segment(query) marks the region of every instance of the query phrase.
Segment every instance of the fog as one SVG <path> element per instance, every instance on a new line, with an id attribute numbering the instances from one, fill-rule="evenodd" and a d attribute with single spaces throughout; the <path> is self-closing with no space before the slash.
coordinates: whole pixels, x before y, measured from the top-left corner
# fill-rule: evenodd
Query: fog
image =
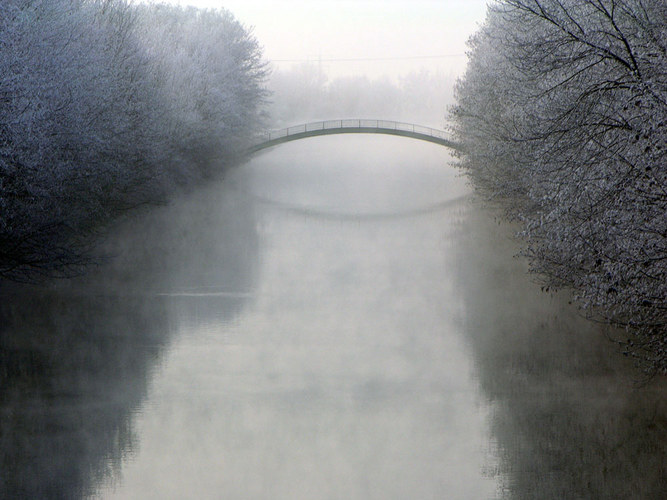
<path id="1" fill-rule="evenodd" d="M 145 9 L 138 32 L 156 61 L 154 75 L 175 117 L 155 166 L 179 162 L 167 196 L 150 198 L 100 231 L 85 274 L 34 285 L 0 284 L 0 497 L 95 499 L 384 499 L 429 498 L 467 499 L 657 498 L 667 489 L 663 458 L 667 432 L 667 384 L 664 378 L 646 379 L 618 347 L 626 331 L 586 320 L 568 290 L 546 294 L 530 273 L 515 236 L 522 227 L 503 220 L 503 211 L 480 199 L 446 147 L 406 137 L 353 134 L 305 138 L 245 156 L 239 154 L 265 127 L 276 128 L 307 121 L 341 118 L 382 118 L 444 128 L 455 81 L 465 71 L 465 41 L 484 19 L 486 1 L 188 1 L 170 3 L 225 8 L 254 31 L 270 70 L 266 81 L 252 41 L 232 22 L 221 28 L 220 16 L 174 11 L 152 26 L 158 10 Z M 224 36 L 214 43 L 199 22 L 232 34 L 248 58 L 235 58 Z M 251 73 L 252 94 L 242 78 L 224 80 L 233 62 Z M 263 84 L 273 93 L 269 102 L 263 103 Z M 122 101 L 131 117 L 134 101 Z M 56 33 L 67 33 L 65 20 Z"/>
<path id="2" fill-rule="evenodd" d="M 45 289 L 24 288 L 2 303 L 3 396 L 0 400 L 3 422 L 1 494 L 50 498 L 351 498 L 574 498 L 640 491 L 643 498 L 655 498 L 664 487 L 660 464 L 665 421 L 664 382 L 637 387 L 638 375 L 607 338 L 619 333 L 585 321 L 566 296 L 541 293 L 518 258 L 509 225 L 499 224 L 474 201 L 464 179 L 446 165 L 451 158 L 443 147 L 398 137 L 340 136 L 307 139 L 268 150 L 213 184 L 127 222 L 111 235 L 102 251 L 113 258 L 86 277 Z"/>
<path id="3" fill-rule="evenodd" d="M 377 0 L 343 1 L 321 0 L 300 1 L 282 0 L 275 1 L 241 0 L 180 0 L 171 3 L 211 8 L 223 7 L 229 10 L 243 23 L 254 28 L 254 33 L 264 49 L 265 56 L 276 69 L 285 70 L 304 62 L 316 63 L 322 70 L 333 78 L 344 76 L 388 77 L 394 81 L 400 76 L 424 69 L 449 75 L 459 75 L 465 68 L 466 41 L 484 19 L 487 0 Z"/>
<path id="4" fill-rule="evenodd" d="M 267 85 L 271 92 L 268 128 L 278 128 L 307 121 L 343 118 L 381 118 L 421 124 L 441 129 L 445 127 L 447 108 L 454 103 L 453 91 L 456 78 L 464 72 L 466 61 L 466 42 L 484 19 L 487 1 L 483 0 L 405 1 L 401 0 L 383 1 L 239 1 L 183 0 L 169 3 L 207 8 L 222 7 L 229 10 L 245 25 L 252 28 L 253 33 L 262 47 L 271 72 Z"/>

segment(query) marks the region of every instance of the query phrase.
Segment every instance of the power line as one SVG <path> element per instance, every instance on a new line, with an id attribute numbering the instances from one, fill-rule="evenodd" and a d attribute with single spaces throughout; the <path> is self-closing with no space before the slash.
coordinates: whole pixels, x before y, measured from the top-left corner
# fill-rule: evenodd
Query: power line
<path id="1" fill-rule="evenodd" d="M 359 62 L 382 61 L 411 60 L 438 59 L 460 57 L 467 55 L 464 53 L 460 53 L 458 54 L 424 55 L 418 56 L 406 56 L 384 57 L 345 58 L 318 58 L 296 59 L 271 59 L 270 62 Z"/>

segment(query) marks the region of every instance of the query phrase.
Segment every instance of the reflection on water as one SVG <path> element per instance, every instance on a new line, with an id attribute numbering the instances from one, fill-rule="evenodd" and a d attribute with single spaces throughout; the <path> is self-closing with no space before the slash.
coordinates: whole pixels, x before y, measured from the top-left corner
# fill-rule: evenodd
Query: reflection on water
<path id="1" fill-rule="evenodd" d="M 598 327 L 582 320 L 564 297 L 542 294 L 526 275 L 506 227 L 495 224 L 471 200 L 463 181 L 447 167 L 443 148 L 392 137 L 334 136 L 283 145 L 228 175 L 224 182 L 124 224 L 104 250 L 115 258 L 85 278 L 42 289 L 0 288 L 0 498 L 193 498 L 283 499 L 525 498 L 658 498 L 665 489 L 666 410 L 664 380 L 637 387 L 636 374 Z"/>
<path id="2" fill-rule="evenodd" d="M 159 370 L 160 360 L 178 324 L 187 321 L 199 324 L 227 320 L 237 314 L 246 298 L 244 294 L 218 297 L 214 307 L 174 307 L 172 292 L 195 281 L 211 292 L 212 282 L 231 290 L 251 290 L 257 255 L 257 244 L 250 206 L 229 217 L 228 205 L 241 209 L 244 204 L 204 190 L 198 194 L 196 205 L 190 197 L 126 223 L 118 232 L 141 234 L 143 238 L 112 237 L 104 251 L 116 259 L 84 278 L 46 287 L 18 287 L 4 282 L 0 287 L 0 499 L 73 499 L 87 497 L 97 489 L 99 483 L 119 477 L 119 466 L 134 453 L 139 439 L 132 422 L 144 409 L 152 375 Z M 226 262 L 224 269 L 204 269 L 211 261 Z M 201 232 L 202 225 L 216 227 L 215 231 Z"/>
<path id="3" fill-rule="evenodd" d="M 470 344 L 482 393 L 492 405 L 493 413 L 490 424 L 499 460 L 491 473 L 497 477 L 505 497 L 516 499 L 611 498 L 662 499 L 667 489 L 667 385 L 663 378 L 647 383 L 608 338 L 623 338 L 623 333 L 591 323 L 576 313 L 564 294 L 552 296 L 539 292 L 539 287 L 530 281 L 524 261 L 508 258 L 519 250 L 507 237 L 508 228 L 493 221 L 489 214 L 472 206 L 462 220 L 456 239 L 456 257 L 453 261 L 466 307 L 464 333 Z"/>
<path id="4" fill-rule="evenodd" d="M 128 298 L 59 293 L 47 291 L 3 294 L 0 311 L 0 360 L 2 367 L 0 373 L 0 460 L 0 498 L 76 498 L 109 472 L 106 468 L 121 461 L 125 452 L 133 447 L 132 417 L 146 395 L 146 385 L 150 370 L 158 358 L 160 342 L 157 333 L 164 329 L 164 304 L 159 301 L 137 302 Z"/>
<path id="5" fill-rule="evenodd" d="M 352 141 L 378 151 L 355 168 L 342 160 L 339 141 L 315 141 L 271 152 L 227 179 L 250 199 L 265 198 L 257 206 L 260 268 L 254 296 L 235 320 L 202 327 L 183 325 L 154 380 L 150 408 L 136 419 L 141 441 L 140 454 L 123 468 L 121 485 L 101 491 L 103 498 L 434 498 L 486 498 L 494 492 L 495 482 L 480 475 L 487 446 L 483 406 L 477 397 L 465 346 L 454 323 L 461 305 L 443 268 L 443 242 L 451 230 L 446 214 L 455 214 L 463 188 L 461 179 L 443 168 L 447 158 L 442 149 L 428 145 L 420 149 L 423 163 L 416 163 L 411 148 L 397 155 L 405 141 Z M 444 209 L 407 217 L 366 218 L 366 214 L 397 214 L 440 203 Z M 318 159 L 295 165 L 294 154 Z M 418 191 L 421 197 L 405 196 L 401 189 Z M 352 149 L 347 161 L 357 156 Z"/>

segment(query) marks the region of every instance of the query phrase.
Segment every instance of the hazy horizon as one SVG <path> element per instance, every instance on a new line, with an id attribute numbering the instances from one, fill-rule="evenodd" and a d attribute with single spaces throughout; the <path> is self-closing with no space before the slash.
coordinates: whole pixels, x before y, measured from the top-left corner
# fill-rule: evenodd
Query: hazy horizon
<path id="1" fill-rule="evenodd" d="M 415 1 L 395 0 L 334 1 L 326 0 L 294 1 L 238 0 L 170 0 L 166 3 L 195 6 L 202 8 L 226 8 L 244 25 L 252 28 L 253 33 L 263 48 L 265 57 L 275 69 L 286 70 L 296 65 L 308 62 L 316 64 L 331 78 L 362 75 L 372 78 L 388 77 L 393 80 L 410 73 L 422 70 L 460 77 L 466 66 L 466 42 L 485 19 L 487 0 L 419 0 Z"/>

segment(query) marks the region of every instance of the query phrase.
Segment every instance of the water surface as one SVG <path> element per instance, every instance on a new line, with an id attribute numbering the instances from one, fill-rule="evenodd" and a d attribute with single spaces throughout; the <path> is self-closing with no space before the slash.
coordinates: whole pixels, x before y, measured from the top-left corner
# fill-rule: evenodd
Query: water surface
<path id="1" fill-rule="evenodd" d="M 657 498 L 665 488 L 666 409 L 664 380 L 638 386 L 639 375 L 607 337 L 620 334 L 584 320 L 565 295 L 545 295 L 527 274 L 508 226 L 499 223 L 475 202 L 442 147 L 395 137 L 343 136 L 311 139 L 269 150 L 228 174 L 222 182 L 137 218 L 118 230 L 105 249 L 116 258 L 86 278 L 45 288 L 5 288 L 0 310 L 2 491 L 9 498 L 236 498 L 240 499 L 571 498 Z"/>

